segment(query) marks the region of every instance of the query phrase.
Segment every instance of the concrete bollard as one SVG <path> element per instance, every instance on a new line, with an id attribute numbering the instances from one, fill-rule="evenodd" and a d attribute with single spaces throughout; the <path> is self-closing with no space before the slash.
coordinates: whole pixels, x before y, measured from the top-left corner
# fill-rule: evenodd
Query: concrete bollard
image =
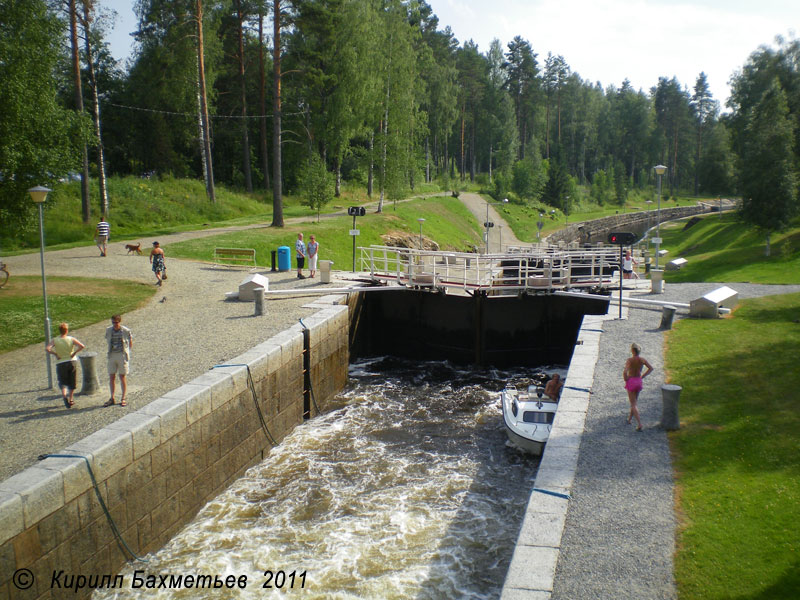
<path id="1" fill-rule="evenodd" d="M 657 294 L 663 293 L 663 269 L 650 269 L 651 283 L 651 289 L 652 293 Z"/>
<path id="2" fill-rule="evenodd" d="M 333 261 L 327 260 L 320 260 L 319 263 L 321 279 L 321 283 L 326 284 L 331 284 L 331 273 Z"/>
<path id="3" fill-rule="evenodd" d="M 661 386 L 662 394 L 662 411 L 661 426 L 666 430 L 672 431 L 680 429 L 679 414 L 679 399 L 682 388 L 681 386 L 670 384 L 665 384 Z"/>
<path id="4" fill-rule="evenodd" d="M 82 375 L 82 385 L 80 395 L 90 395 L 96 392 L 99 388 L 99 383 L 96 368 L 96 362 L 97 352 L 85 352 L 78 356 L 81 365 Z"/>
<path id="5" fill-rule="evenodd" d="M 254 316 L 262 316 L 264 313 L 264 295 L 265 289 L 262 287 L 257 287 L 253 289 L 255 308 Z"/>
<path id="6" fill-rule="evenodd" d="M 660 327 L 660 329 L 671 329 L 674 317 L 676 311 L 676 307 L 669 305 L 664 305 L 662 308 L 662 317 Z"/>

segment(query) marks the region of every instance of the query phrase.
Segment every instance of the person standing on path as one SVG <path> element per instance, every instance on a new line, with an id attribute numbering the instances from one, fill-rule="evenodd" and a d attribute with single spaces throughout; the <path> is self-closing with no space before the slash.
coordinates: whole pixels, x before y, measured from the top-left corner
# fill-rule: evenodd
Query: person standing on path
<path id="1" fill-rule="evenodd" d="M 300 279 L 304 279 L 305 277 L 302 273 L 303 268 L 305 263 L 306 251 L 306 247 L 304 242 L 302 233 L 298 233 L 297 240 L 295 245 L 297 266 L 297 277 Z"/>
<path id="2" fill-rule="evenodd" d="M 59 326 L 60 336 L 54 339 L 46 348 L 47 352 L 57 357 L 56 370 L 58 382 L 66 409 L 74 406 L 73 396 L 76 388 L 77 371 L 75 355 L 86 347 L 75 338 L 68 335 L 69 329 L 67 322 L 62 322 Z"/>
<path id="3" fill-rule="evenodd" d="M 103 217 L 96 227 L 96 243 L 101 252 L 101 257 L 106 257 L 107 253 L 107 243 L 110 233 L 110 225 Z"/>
<path id="4" fill-rule="evenodd" d="M 637 431 L 642 431 L 642 425 L 637 404 L 639 394 L 643 386 L 643 379 L 653 371 L 653 368 L 647 360 L 640 356 L 641 348 L 637 343 L 631 344 L 631 357 L 627 359 L 623 372 L 624 386 L 627 391 L 630 404 L 630 412 L 627 418 L 627 423 L 630 424 L 633 416 L 638 423 Z M 646 372 L 642 375 L 642 367 L 647 366 Z"/>
<path id="5" fill-rule="evenodd" d="M 639 279 L 638 275 L 635 270 L 635 266 L 637 262 L 632 256 L 631 252 L 628 248 L 625 252 L 622 264 L 622 270 L 624 279 Z"/>
<path id="6" fill-rule="evenodd" d="M 126 378 L 129 371 L 130 352 L 132 348 L 133 338 L 130 329 L 121 325 L 122 316 L 118 314 L 111 317 L 112 325 L 106 329 L 105 337 L 108 344 L 108 360 L 107 365 L 109 376 L 110 399 L 102 406 L 107 407 L 115 404 L 115 375 L 119 376 L 122 393 L 121 406 L 127 406 L 126 396 L 127 386 Z"/>
<path id="7" fill-rule="evenodd" d="M 160 246 L 158 241 L 154 241 L 150 256 L 150 262 L 152 266 L 152 269 L 157 279 L 156 286 L 162 286 L 162 281 L 166 276 L 164 257 L 164 251 Z"/>
<path id="8" fill-rule="evenodd" d="M 319 243 L 315 240 L 315 236 L 313 234 L 310 236 L 310 240 L 307 246 L 309 261 L 310 277 L 314 279 L 317 267 L 318 255 Z"/>

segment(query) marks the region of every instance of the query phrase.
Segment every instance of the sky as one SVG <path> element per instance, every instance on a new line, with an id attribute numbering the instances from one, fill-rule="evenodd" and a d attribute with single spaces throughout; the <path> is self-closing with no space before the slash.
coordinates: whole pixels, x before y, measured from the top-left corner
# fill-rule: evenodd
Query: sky
<path id="1" fill-rule="evenodd" d="M 647 91 L 657 83 L 659 77 L 676 78 L 692 92 L 699 72 L 706 72 L 712 94 L 723 106 L 729 94 L 728 81 L 733 73 L 744 65 L 749 55 L 763 45 L 773 46 L 776 35 L 793 38 L 800 29 L 800 0 L 427 0 L 439 20 L 439 30 L 449 25 L 460 44 L 471 39 L 486 53 L 492 40 L 498 38 L 505 51 L 508 42 L 518 35 L 529 41 L 542 67 L 548 52 L 563 55 L 572 70 L 586 80 L 619 87 L 627 77 L 635 89 Z M 117 10 L 118 18 L 109 40 L 114 57 L 122 61 L 129 56 L 132 39 L 129 34 L 137 27 L 132 0 L 99 0 L 99 4 Z"/>

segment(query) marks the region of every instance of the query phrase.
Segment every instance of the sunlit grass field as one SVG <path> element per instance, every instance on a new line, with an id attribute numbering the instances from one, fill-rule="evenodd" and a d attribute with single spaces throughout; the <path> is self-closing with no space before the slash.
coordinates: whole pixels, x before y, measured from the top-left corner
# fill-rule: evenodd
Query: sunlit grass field
<path id="1" fill-rule="evenodd" d="M 371 210 L 363 217 L 356 217 L 356 228 L 360 233 L 356 238 L 356 246 L 384 245 L 383 234 L 395 232 L 418 237 L 420 232 L 418 218 L 425 218 L 422 228 L 423 237 L 435 240 L 443 250 L 460 251 L 470 251 L 481 244 L 481 231 L 471 214 L 459 200 L 448 196 L 413 200 L 396 204 L 387 203 L 382 213 L 378 214 Z M 281 229 L 267 227 L 234 232 L 167 245 L 165 250 L 169 256 L 199 260 L 212 261 L 215 247 L 254 248 L 258 265 L 269 266 L 271 261 L 271 252 L 281 246 L 289 246 L 294 264 L 294 245 L 298 232 L 303 232 L 306 240 L 313 233 L 320 244 L 320 260 L 334 260 L 334 269 L 352 270 L 353 254 L 353 237 L 349 233 L 353 226 L 353 216 L 338 216 L 297 224 L 290 224 Z"/>
<path id="2" fill-rule="evenodd" d="M 783 233 L 776 233 L 771 236 L 771 256 L 765 256 L 765 236 L 741 222 L 734 213 L 704 215 L 697 223 L 688 228 L 686 220 L 662 225 L 661 234 L 664 241 L 662 247 L 669 250 L 668 259 L 682 256 L 689 262 L 679 271 L 665 272 L 665 280 L 675 282 L 704 281 L 716 282 L 787 283 L 800 283 L 800 222 L 795 222 L 793 227 Z"/>
<path id="3" fill-rule="evenodd" d="M 676 477 L 676 499 L 680 525 L 677 537 L 676 576 L 681 600 L 739 599 L 788 600 L 797 598 L 800 587 L 800 395 L 800 370 L 796 364 L 800 349 L 800 293 L 743 301 L 732 317 L 716 320 L 682 319 L 667 337 L 666 368 L 671 382 L 681 385 L 681 430 L 670 434 Z"/>
<path id="4" fill-rule="evenodd" d="M 131 281 L 47 276 L 49 314 L 52 320 L 51 336 L 58 335 L 58 324 L 62 321 L 68 322 L 72 331 L 84 326 L 108 319 L 112 314 L 129 312 L 144 304 L 156 291 L 153 286 Z M 40 277 L 13 275 L 0 292 L 0 353 L 44 341 L 44 309 Z"/>

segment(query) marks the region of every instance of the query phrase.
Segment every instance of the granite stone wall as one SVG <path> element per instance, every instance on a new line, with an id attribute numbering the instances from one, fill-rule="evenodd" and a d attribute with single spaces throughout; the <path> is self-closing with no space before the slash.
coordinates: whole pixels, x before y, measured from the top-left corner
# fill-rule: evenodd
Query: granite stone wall
<path id="1" fill-rule="evenodd" d="M 176 389 L 105 428 L 56 453 L 86 457 L 90 463 L 102 497 L 125 543 L 139 556 L 158 550 L 208 502 L 269 453 L 273 441 L 279 441 L 304 419 L 304 334 L 298 324 L 243 354 Z M 24 598 L 88 597 L 92 584 L 110 583 L 128 557 L 116 539 L 98 499 L 84 458 L 50 458 L 0 483 L 0 600 Z M 307 319 L 311 381 L 320 410 L 346 385 L 349 358 L 348 307 L 329 305 Z M 249 368 L 269 434 L 262 429 L 248 381 Z M 62 572 L 54 585 L 54 573 Z"/>
<path id="2" fill-rule="evenodd" d="M 649 228 L 656 225 L 656 210 L 639 212 L 615 215 L 589 221 L 570 224 L 548 236 L 544 241 L 551 244 L 578 242 L 582 244 L 587 243 L 606 242 L 608 233 L 615 231 L 630 231 L 641 235 Z M 667 208 L 661 207 L 661 223 L 667 221 L 709 212 L 716 206 L 708 203 L 699 203 L 694 206 L 688 206 Z"/>

